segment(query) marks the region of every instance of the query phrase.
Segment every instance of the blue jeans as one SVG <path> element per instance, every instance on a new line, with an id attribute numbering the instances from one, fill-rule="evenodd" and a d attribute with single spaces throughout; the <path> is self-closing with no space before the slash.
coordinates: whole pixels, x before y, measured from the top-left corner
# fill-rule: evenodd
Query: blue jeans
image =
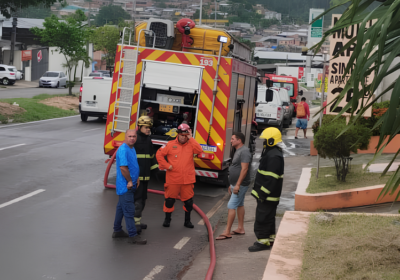
<path id="1" fill-rule="evenodd" d="M 137 235 L 134 218 L 135 211 L 134 198 L 134 193 L 137 188 L 133 187 L 125 193 L 119 196 L 119 200 L 117 205 L 116 210 L 114 225 L 114 232 L 118 232 L 122 230 L 122 220 L 125 216 L 125 221 L 129 236 L 131 237 Z"/>
<path id="2" fill-rule="evenodd" d="M 307 125 L 308 123 L 307 119 L 297 119 L 296 126 L 296 128 L 305 129 L 307 129 Z"/>
<path id="3" fill-rule="evenodd" d="M 240 189 L 238 194 L 234 194 L 233 192 L 234 186 L 230 186 L 232 194 L 229 201 L 227 206 L 229 210 L 230 209 L 237 209 L 237 207 L 244 206 L 244 203 L 245 195 L 249 187 L 250 186 L 240 186 Z"/>

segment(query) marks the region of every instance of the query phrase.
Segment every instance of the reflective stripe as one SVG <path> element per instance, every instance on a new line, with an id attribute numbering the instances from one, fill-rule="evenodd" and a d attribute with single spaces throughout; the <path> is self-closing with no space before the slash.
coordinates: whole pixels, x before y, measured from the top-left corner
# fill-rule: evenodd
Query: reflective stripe
<path id="1" fill-rule="evenodd" d="M 259 197 L 258 193 L 254 190 L 252 190 L 251 194 L 252 194 L 259 199 Z"/>
<path id="2" fill-rule="evenodd" d="M 263 191 L 268 194 L 272 193 L 269 191 L 269 190 L 262 186 L 261 189 Z"/>
<path id="3" fill-rule="evenodd" d="M 270 240 L 268 239 L 258 239 L 257 242 L 258 242 L 265 245 L 270 245 Z"/>
<path id="4" fill-rule="evenodd" d="M 150 180 L 150 177 L 139 177 L 140 182 L 141 181 L 145 181 Z"/>
<path id="5" fill-rule="evenodd" d="M 151 159 L 154 158 L 154 155 L 146 154 L 137 154 L 137 158 L 147 158 Z"/>
<path id="6" fill-rule="evenodd" d="M 280 176 L 275 173 L 267 171 L 259 170 L 258 168 L 258 172 L 263 175 L 268 176 L 270 176 L 276 179 L 280 179 L 284 177 L 282 176 L 284 175 Z"/>
<path id="7" fill-rule="evenodd" d="M 158 168 L 159 165 L 157 164 L 155 164 L 149 168 L 151 169 L 149 170 L 154 170 L 152 169 Z"/>
<path id="8" fill-rule="evenodd" d="M 267 197 L 266 200 L 269 201 L 278 201 L 281 199 L 278 197 Z"/>

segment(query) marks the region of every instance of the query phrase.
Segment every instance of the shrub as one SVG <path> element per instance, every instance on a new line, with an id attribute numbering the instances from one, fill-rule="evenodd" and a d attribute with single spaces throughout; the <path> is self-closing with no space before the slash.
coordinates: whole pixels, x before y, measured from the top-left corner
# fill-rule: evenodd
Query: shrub
<path id="1" fill-rule="evenodd" d="M 334 159 L 337 175 L 337 179 L 340 181 L 344 181 L 348 172 L 350 157 L 350 152 L 357 153 L 357 149 L 367 149 L 368 147 L 371 136 L 371 130 L 360 124 L 350 126 L 343 134 L 339 135 L 347 126 L 345 122 L 339 119 L 336 121 L 324 124 L 323 125 L 314 136 L 314 146 L 322 158 Z"/>

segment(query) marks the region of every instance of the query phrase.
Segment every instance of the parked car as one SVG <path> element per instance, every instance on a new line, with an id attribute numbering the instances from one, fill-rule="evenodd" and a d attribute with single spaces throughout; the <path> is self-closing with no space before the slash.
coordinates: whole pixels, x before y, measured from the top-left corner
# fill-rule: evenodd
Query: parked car
<path id="1" fill-rule="evenodd" d="M 295 107 L 293 103 L 291 102 L 288 91 L 284 88 L 278 88 L 278 92 L 279 92 L 282 103 L 283 109 L 284 110 L 283 127 L 287 128 L 288 126 L 292 124 L 292 118 L 294 113 Z"/>
<path id="2" fill-rule="evenodd" d="M 63 87 L 67 87 L 66 81 L 67 83 L 67 78 L 64 72 L 58 71 L 47 71 L 39 80 L 39 87 Z"/>
<path id="3" fill-rule="evenodd" d="M 2 64 L 0 64 L 0 80 L 1 84 L 6 85 L 13 85 L 16 81 L 16 74 L 14 71 L 15 66 L 10 66 Z"/>
<path id="4" fill-rule="evenodd" d="M 110 76 L 109 72 L 107 70 L 108 73 L 99 72 L 101 71 L 105 71 L 105 70 L 99 70 L 97 71 L 91 72 L 89 75 L 89 77 L 110 77 Z"/>
<path id="5" fill-rule="evenodd" d="M 9 69 L 11 69 L 10 71 L 14 72 L 15 74 L 16 80 L 20 80 L 23 79 L 23 73 L 21 71 L 17 70 L 18 69 L 14 66 L 9 66 Z"/>
<path id="6" fill-rule="evenodd" d="M 279 92 L 279 88 L 273 87 L 269 89 L 273 92 L 273 97 L 272 101 L 267 101 L 266 96 L 267 98 L 266 90 L 267 92 L 267 87 L 264 85 L 259 85 L 258 88 L 256 104 L 255 120 L 257 123 L 257 128 L 259 133 L 264 129 L 268 127 L 274 126 L 281 130 L 283 126 L 283 117 L 284 112 L 283 105 L 283 101 L 281 100 L 281 96 Z"/>

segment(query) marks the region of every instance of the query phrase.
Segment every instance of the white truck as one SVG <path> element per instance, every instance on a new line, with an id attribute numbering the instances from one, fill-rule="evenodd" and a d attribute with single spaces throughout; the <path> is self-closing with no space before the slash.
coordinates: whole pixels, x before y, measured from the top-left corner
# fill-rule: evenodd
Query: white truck
<path id="1" fill-rule="evenodd" d="M 281 130 L 282 130 L 285 110 L 284 110 L 282 98 L 278 88 L 273 87 L 269 88 L 273 93 L 273 97 L 272 101 L 266 102 L 266 93 L 267 87 L 264 85 L 259 85 L 258 88 L 255 116 L 255 120 L 257 123 L 257 128 L 259 133 L 264 129 L 268 127 L 274 126 Z"/>
<path id="2" fill-rule="evenodd" d="M 81 121 L 86 122 L 89 117 L 96 117 L 100 118 L 107 117 L 109 105 L 111 90 L 112 82 L 112 78 L 108 77 L 84 77 L 80 88 L 79 103 L 79 111 L 81 115 Z"/>

